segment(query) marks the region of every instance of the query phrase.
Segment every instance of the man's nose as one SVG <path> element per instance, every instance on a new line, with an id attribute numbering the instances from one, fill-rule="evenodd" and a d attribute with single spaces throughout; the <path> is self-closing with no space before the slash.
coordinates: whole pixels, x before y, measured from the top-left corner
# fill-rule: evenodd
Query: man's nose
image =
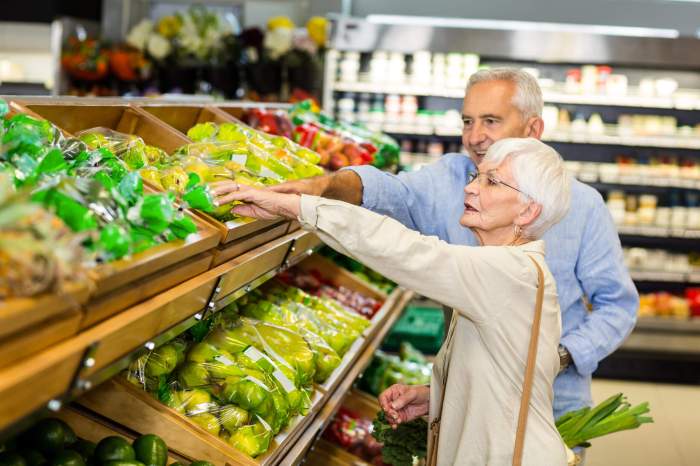
<path id="1" fill-rule="evenodd" d="M 485 133 L 483 130 L 483 126 L 475 122 L 470 129 L 466 132 L 465 137 L 467 145 L 473 146 L 481 144 L 485 139 Z"/>

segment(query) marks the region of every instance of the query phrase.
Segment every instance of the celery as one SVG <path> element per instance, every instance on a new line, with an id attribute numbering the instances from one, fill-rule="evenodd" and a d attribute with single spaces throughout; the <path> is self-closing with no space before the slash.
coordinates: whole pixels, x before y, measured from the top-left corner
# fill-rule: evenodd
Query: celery
<path id="1" fill-rule="evenodd" d="M 570 449 L 576 446 L 588 446 L 588 440 L 623 430 L 634 429 L 645 423 L 653 422 L 652 418 L 644 415 L 650 411 L 646 402 L 632 408 L 621 392 L 609 398 L 592 409 L 585 408 L 565 414 L 555 421 L 557 428 L 563 440 Z"/>

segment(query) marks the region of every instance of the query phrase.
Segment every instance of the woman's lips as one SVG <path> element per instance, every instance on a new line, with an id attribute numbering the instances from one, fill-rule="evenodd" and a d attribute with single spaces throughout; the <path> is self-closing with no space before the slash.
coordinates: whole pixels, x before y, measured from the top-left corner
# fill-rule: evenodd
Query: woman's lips
<path id="1" fill-rule="evenodd" d="M 478 212 L 478 209 L 477 209 L 469 204 L 469 203 L 464 202 L 465 207 L 465 211 L 468 212 Z"/>

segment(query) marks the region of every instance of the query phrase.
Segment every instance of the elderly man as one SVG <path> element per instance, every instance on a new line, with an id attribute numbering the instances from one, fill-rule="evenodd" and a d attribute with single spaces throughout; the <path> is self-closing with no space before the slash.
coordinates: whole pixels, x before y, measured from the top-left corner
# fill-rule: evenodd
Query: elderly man
<path id="1" fill-rule="evenodd" d="M 331 175 L 288 183 L 271 188 L 276 191 L 311 194 L 343 200 L 395 218 L 407 226 L 427 235 L 435 235 L 449 243 L 473 245 L 478 241 L 470 230 L 460 227 L 457 221 L 464 210 L 460 195 L 469 173 L 474 172 L 489 146 L 499 139 L 511 137 L 541 137 L 544 127 L 541 115 L 543 104 L 541 91 L 535 79 L 523 71 L 505 68 L 479 71 L 469 79 L 463 106 L 463 143 L 470 156 L 446 154 L 438 161 L 415 172 L 392 175 L 367 166 L 350 168 Z M 591 376 L 601 360 L 613 352 L 634 328 L 638 306 L 638 294 L 624 264 L 619 237 L 602 197 L 593 188 L 574 180 L 571 187 L 571 209 L 565 218 L 544 235 L 547 250 L 546 261 L 556 280 L 562 314 L 563 329 L 560 347 L 560 372 L 554 384 L 554 410 L 555 418 L 569 411 L 591 405 Z M 587 309 L 586 300 L 592 304 L 592 312 Z"/>

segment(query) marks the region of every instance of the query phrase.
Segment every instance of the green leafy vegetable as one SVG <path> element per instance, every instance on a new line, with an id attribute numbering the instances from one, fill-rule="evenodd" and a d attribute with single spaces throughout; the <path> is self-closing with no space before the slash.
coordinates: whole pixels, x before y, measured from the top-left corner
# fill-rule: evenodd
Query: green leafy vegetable
<path id="1" fill-rule="evenodd" d="M 384 411 L 380 411 L 373 422 L 373 429 L 372 434 L 376 440 L 383 444 L 382 453 L 382 461 L 393 466 L 412 466 L 414 457 L 421 458 L 425 458 L 427 451 L 427 445 L 428 423 L 422 418 L 418 418 L 411 421 L 399 424 L 397 428 L 393 429 L 386 419 Z"/>

